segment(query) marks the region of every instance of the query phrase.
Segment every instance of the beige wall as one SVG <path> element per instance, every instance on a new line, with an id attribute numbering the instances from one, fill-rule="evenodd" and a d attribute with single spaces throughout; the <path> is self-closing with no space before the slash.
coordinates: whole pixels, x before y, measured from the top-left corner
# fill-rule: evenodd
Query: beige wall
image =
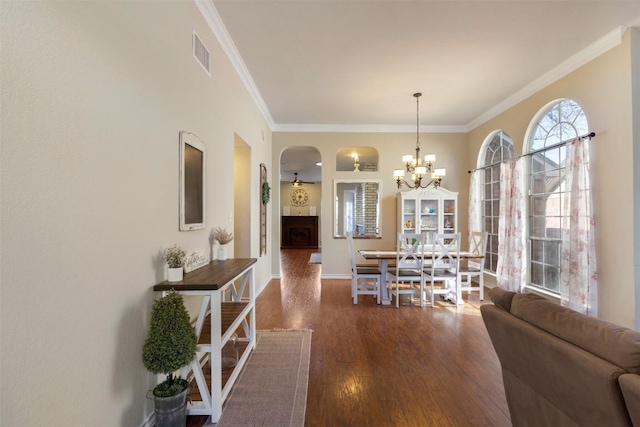
<path id="1" fill-rule="evenodd" d="M 396 224 L 396 199 L 397 187 L 392 177 L 393 169 L 401 167 L 401 154 L 411 153 L 415 146 L 415 134 L 409 133 L 319 133 L 273 132 L 273 166 L 277 170 L 282 151 L 291 146 L 312 146 L 318 148 L 323 163 L 322 172 L 322 229 L 321 233 L 323 258 L 322 269 L 322 277 L 348 277 L 349 269 L 349 262 L 346 239 L 342 238 L 334 238 L 332 230 L 333 218 L 333 179 L 382 179 L 381 239 L 355 239 L 354 244 L 356 249 L 387 247 L 391 248 L 395 247 Z M 447 175 L 443 187 L 460 193 L 459 225 L 462 231 L 466 231 L 468 195 L 468 177 L 466 161 L 466 134 L 421 134 L 420 140 L 424 153 L 433 152 L 437 154 L 437 166 L 447 168 Z M 346 146 L 371 146 L 379 150 L 379 166 L 377 172 L 336 172 L 336 154 L 339 148 Z M 280 213 L 274 210 L 272 214 L 272 226 L 274 230 L 280 230 Z M 280 200 L 287 195 L 274 194 L 274 206 L 281 206 Z M 274 273 L 279 271 L 278 257 L 272 260 Z"/>
<path id="2" fill-rule="evenodd" d="M 0 8 L 2 137 L 1 154 L 1 318 L 2 332 L 0 425 L 7 426 L 48 425 L 139 426 L 153 413 L 153 402 L 144 397 L 157 380 L 141 364 L 141 351 L 154 294 L 151 286 L 165 279 L 161 250 L 175 242 L 188 249 L 208 248 L 208 233 L 214 225 L 228 226 L 234 210 L 234 138 L 236 134 L 251 147 L 250 163 L 243 170 L 251 174 L 251 185 L 244 189 L 250 196 L 251 254 L 259 255 L 259 162 L 271 169 L 271 132 L 193 2 L 1 2 Z M 206 230 L 178 232 L 178 133 L 185 129 L 198 135 L 207 146 Z M 191 39 L 194 28 L 212 53 L 213 77 L 206 75 L 191 54 Z M 271 277 L 271 263 L 263 256 L 256 267 L 257 286 L 262 288 Z M 265 143 L 260 142 L 261 131 L 265 131 Z M 269 246 L 269 256 L 277 247 Z"/>
<path id="3" fill-rule="evenodd" d="M 511 135 L 518 155 L 522 154 L 523 141 L 529 124 L 538 111 L 550 102 L 562 98 L 573 99 L 581 105 L 587 116 L 590 129 L 598 134 L 591 144 L 591 164 L 594 212 L 597 223 L 596 235 L 599 294 L 599 317 L 623 325 L 631 327 L 635 326 L 633 232 L 635 224 L 633 205 L 634 194 L 633 177 L 634 136 L 632 132 L 630 41 L 628 33 L 622 44 L 604 54 L 480 126 L 469 133 L 468 168 L 475 167 L 480 147 L 486 136 L 493 130 L 502 129 Z M 639 143 L 637 134 L 635 144 Z"/>

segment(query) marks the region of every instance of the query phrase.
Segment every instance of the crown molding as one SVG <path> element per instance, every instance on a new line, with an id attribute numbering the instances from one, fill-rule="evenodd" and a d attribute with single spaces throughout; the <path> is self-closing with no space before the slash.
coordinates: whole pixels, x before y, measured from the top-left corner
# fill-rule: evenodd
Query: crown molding
<path id="1" fill-rule="evenodd" d="M 221 46 L 253 100 L 265 120 L 272 130 L 275 124 L 268 108 L 235 45 L 222 20 L 211 0 L 193 0 Z"/>
<path id="2" fill-rule="evenodd" d="M 532 95 L 536 93 L 599 56 L 620 44 L 624 35 L 627 30 L 627 26 L 619 26 L 597 41 L 572 56 L 547 73 L 538 78 L 486 112 L 482 114 L 465 126 L 469 131 L 477 127 L 507 110 Z"/>
<path id="3" fill-rule="evenodd" d="M 275 132 L 305 132 L 328 133 L 416 133 L 416 127 L 411 125 L 344 125 L 322 124 L 277 124 L 271 129 Z M 468 132 L 467 128 L 463 126 L 419 126 L 420 133 L 464 133 Z"/>
<path id="4" fill-rule="evenodd" d="M 350 125 L 328 124 L 276 124 L 253 79 L 248 70 L 222 20 L 211 0 L 193 0 L 209 26 L 268 125 L 273 132 L 310 132 L 375 133 L 414 133 L 416 128 L 408 125 Z M 619 45 L 628 27 L 622 24 L 597 41 L 575 54 L 547 73 L 533 81 L 489 110 L 474 119 L 466 125 L 420 126 L 420 132 L 429 133 L 466 133 L 488 121 L 551 84 L 613 48 Z"/>

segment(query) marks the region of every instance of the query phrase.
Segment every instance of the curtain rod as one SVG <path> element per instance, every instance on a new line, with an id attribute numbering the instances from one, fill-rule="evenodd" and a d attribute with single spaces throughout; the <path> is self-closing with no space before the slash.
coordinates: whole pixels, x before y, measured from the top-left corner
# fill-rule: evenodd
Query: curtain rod
<path id="1" fill-rule="evenodd" d="M 524 154 L 514 158 L 517 159 L 523 157 L 528 156 L 550 149 L 563 145 L 567 145 L 566 144 L 571 141 L 567 141 L 548 146 L 541 149 Z M 475 169 L 469 170 L 468 173 L 471 173 L 478 170 L 482 170 L 488 168 L 501 164 L 503 162 L 498 162 L 492 164 L 483 166 Z M 592 138 L 596 136 L 596 132 L 590 132 L 590 133 L 577 137 L 581 139 Z"/>

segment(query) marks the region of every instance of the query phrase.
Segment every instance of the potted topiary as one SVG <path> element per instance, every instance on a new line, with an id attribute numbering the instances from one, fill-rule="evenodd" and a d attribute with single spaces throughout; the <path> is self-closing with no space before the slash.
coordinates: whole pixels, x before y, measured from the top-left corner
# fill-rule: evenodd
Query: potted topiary
<path id="1" fill-rule="evenodd" d="M 178 376 L 174 376 L 174 373 L 191 362 L 196 354 L 197 337 L 190 323 L 188 312 L 185 307 L 183 297 L 173 289 L 162 298 L 154 302 L 152 310 L 148 335 L 143 347 L 143 362 L 145 367 L 154 374 L 166 374 L 166 380 L 157 385 L 153 390 L 155 407 L 156 427 L 174 427 L 186 425 L 186 409 L 188 394 L 188 382 Z"/>
<path id="2" fill-rule="evenodd" d="M 171 282 L 177 282 L 183 280 L 183 269 L 186 257 L 186 252 L 182 249 L 175 243 L 174 246 L 170 247 L 165 250 L 164 257 L 168 267 L 167 280 Z"/>

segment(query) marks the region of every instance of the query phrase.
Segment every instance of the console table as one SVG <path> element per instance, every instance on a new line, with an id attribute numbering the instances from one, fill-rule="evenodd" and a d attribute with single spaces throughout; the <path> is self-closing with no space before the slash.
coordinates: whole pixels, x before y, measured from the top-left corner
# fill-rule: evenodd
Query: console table
<path id="1" fill-rule="evenodd" d="M 190 369 L 193 373 L 202 401 L 192 401 L 188 413 L 192 415 L 210 415 L 209 423 L 217 423 L 222 413 L 222 406 L 248 357 L 255 346 L 255 298 L 254 267 L 257 259 L 228 259 L 224 261 L 216 260 L 185 275 L 181 282 L 163 282 L 154 286 L 153 291 L 161 291 L 163 295 L 172 289 L 186 296 L 200 296 L 202 300 L 195 327 L 195 333 L 198 338 L 197 353 L 190 365 L 182 369 L 180 376 L 186 379 Z M 245 333 L 238 340 L 246 343 L 246 347 L 224 386 L 222 386 L 222 348 L 240 326 Z M 201 366 L 202 357 L 204 353 L 211 367 L 211 391 Z M 210 343 L 200 343 L 200 339 L 206 319 L 210 313 Z M 248 293 L 248 300 L 243 298 L 244 293 Z"/>

